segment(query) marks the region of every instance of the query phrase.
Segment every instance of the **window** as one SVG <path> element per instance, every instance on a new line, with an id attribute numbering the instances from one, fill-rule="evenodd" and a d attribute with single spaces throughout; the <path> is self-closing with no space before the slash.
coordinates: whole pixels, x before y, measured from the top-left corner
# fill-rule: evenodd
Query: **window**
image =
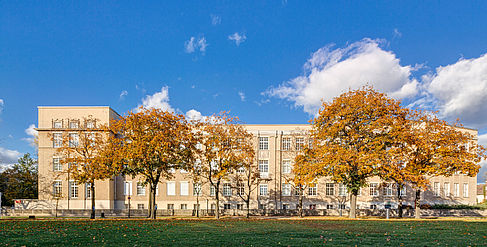
<path id="1" fill-rule="evenodd" d="M 225 205 L 224 203 L 224 209 L 229 210 L 227 209 L 231 209 L 231 204 L 226 203 Z"/>
<path id="2" fill-rule="evenodd" d="M 201 196 L 201 192 L 202 186 L 201 188 L 201 183 L 194 183 L 193 186 L 193 195 L 196 196 Z"/>
<path id="3" fill-rule="evenodd" d="M 91 120 L 90 120 L 86 122 L 86 128 L 90 129 L 95 128 L 95 122 Z"/>
<path id="4" fill-rule="evenodd" d="M 232 191 L 230 183 L 224 183 L 223 186 L 223 190 L 222 192 L 223 196 L 230 196 L 232 195 Z"/>
<path id="5" fill-rule="evenodd" d="M 291 173 L 291 160 L 283 160 L 282 163 L 282 170 L 283 174 L 287 174 Z"/>
<path id="6" fill-rule="evenodd" d="M 79 191 L 78 188 L 78 182 L 76 181 L 70 181 L 69 186 L 70 184 L 70 198 L 78 198 Z"/>
<path id="7" fill-rule="evenodd" d="M 296 150 L 299 151 L 303 149 L 305 144 L 305 141 L 303 137 L 300 137 L 296 138 Z"/>
<path id="8" fill-rule="evenodd" d="M 62 195 L 62 181 L 57 180 L 53 182 L 53 195 L 56 197 L 61 197 Z"/>
<path id="9" fill-rule="evenodd" d="M 451 196 L 450 188 L 450 184 L 449 182 L 445 182 L 444 185 L 444 193 L 445 197 L 447 197 Z"/>
<path id="10" fill-rule="evenodd" d="M 379 196 L 378 185 L 378 183 L 370 183 L 369 188 L 370 197 L 371 196 Z"/>
<path id="11" fill-rule="evenodd" d="M 371 204 L 370 207 L 370 209 L 377 209 L 377 205 L 375 204 Z"/>
<path id="12" fill-rule="evenodd" d="M 287 183 L 283 183 L 282 186 L 282 196 L 291 196 L 291 185 Z"/>
<path id="13" fill-rule="evenodd" d="M 137 209 L 142 210 L 144 209 L 144 204 L 137 204 Z"/>
<path id="14" fill-rule="evenodd" d="M 193 207 L 194 210 L 200 210 L 200 204 L 194 204 Z"/>
<path id="15" fill-rule="evenodd" d="M 136 191 L 138 196 L 142 196 L 145 195 L 146 191 L 145 185 L 143 183 L 139 182 L 137 182 L 137 186 Z"/>
<path id="16" fill-rule="evenodd" d="M 295 196 L 299 196 L 300 194 L 303 195 L 304 193 L 304 188 L 300 186 L 296 186 L 295 189 Z"/>
<path id="17" fill-rule="evenodd" d="M 268 192 L 268 185 L 266 184 L 263 184 L 259 185 L 259 195 L 262 196 L 267 196 Z"/>
<path id="18" fill-rule="evenodd" d="M 242 166 L 237 169 L 237 173 L 241 174 L 245 173 L 246 170 L 244 166 Z"/>
<path id="19" fill-rule="evenodd" d="M 237 210 L 243 210 L 244 208 L 243 204 L 237 204 L 236 206 Z"/>
<path id="20" fill-rule="evenodd" d="M 289 137 L 283 137 L 282 140 L 282 150 L 287 151 L 291 149 L 291 138 Z"/>
<path id="21" fill-rule="evenodd" d="M 259 169 L 260 177 L 265 178 L 269 177 L 268 176 L 268 160 L 259 160 Z"/>
<path id="22" fill-rule="evenodd" d="M 60 159 L 58 158 L 53 158 L 53 171 L 62 171 L 62 166 L 60 162 Z"/>
<path id="23" fill-rule="evenodd" d="M 316 204 L 310 204 L 309 207 L 310 210 L 316 210 Z"/>
<path id="24" fill-rule="evenodd" d="M 243 183 L 239 181 L 238 183 L 237 181 L 237 195 L 245 195 L 245 190 L 244 183 Z"/>
<path id="25" fill-rule="evenodd" d="M 282 204 L 282 208 L 283 210 L 287 210 L 290 209 L 289 204 Z"/>
<path id="26" fill-rule="evenodd" d="M 77 147 L 79 144 L 79 137 L 78 133 L 70 133 L 69 136 L 69 147 Z"/>
<path id="27" fill-rule="evenodd" d="M 174 210 L 174 204 L 167 204 L 167 209 L 170 210 Z"/>
<path id="28" fill-rule="evenodd" d="M 79 125 L 78 121 L 70 121 L 69 124 L 69 128 L 73 129 L 77 129 L 79 126 Z"/>
<path id="29" fill-rule="evenodd" d="M 181 204 L 180 207 L 181 210 L 187 210 L 187 204 Z"/>
<path id="30" fill-rule="evenodd" d="M 216 190 L 215 186 L 211 185 L 210 186 L 210 196 L 215 196 L 216 194 Z"/>
<path id="31" fill-rule="evenodd" d="M 180 195 L 183 196 L 188 196 L 189 194 L 189 183 L 186 181 L 181 181 L 180 184 Z"/>
<path id="32" fill-rule="evenodd" d="M 334 196 L 335 194 L 334 190 L 335 184 L 333 183 L 326 183 L 326 191 L 325 191 L 327 196 Z"/>
<path id="33" fill-rule="evenodd" d="M 327 204 L 327 209 L 334 209 L 334 206 L 331 204 Z"/>
<path id="34" fill-rule="evenodd" d="M 86 183 L 85 186 L 85 198 L 91 198 L 92 193 L 91 192 L 91 183 Z"/>
<path id="35" fill-rule="evenodd" d="M 406 186 L 404 185 L 403 185 L 400 191 L 400 196 L 406 196 L 407 194 Z"/>
<path id="36" fill-rule="evenodd" d="M 464 183 L 463 186 L 463 197 L 467 198 L 468 196 L 468 183 Z"/>
<path id="37" fill-rule="evenodd" d="M 176 183 L 174 182 L 167 182 L 167 195 L 170 196 L 175 196 L 176 194 Z"/>
<path id="38" fill-rule="evenodd" d="M 60 148 L 62 145 L 62 134 L 60 133 L 54 133 L 53 136 L 53 147 L 56 148 Z"/>
<path id="39" fill-rule="evenodd" d="M 393 192 L 393 184 L 391 183 L 386 183 L 385 185 L 384 183 L 383 191 L 383 195 L 386 196 L 392 196 Z"/>
<path id="40" fill-rule="evenodd" d="M 346 196 L 347 194 L 347 189 L 345 185 L 343 184 L 339 184 L 339 188 L 338 193 L 339 196 Z"/>
<path id="41" fill-rule="evenodd" d="M 269 148 L 269 138 L 267 137 L 259 137 L 259 150 L 268 150 Z"/>
<path id="42" fill-rule="evenodd" d="M 311 184 L 308 189 L 308 195 L 311 196 L 316 196 L 317 194 L 317 184 Z"/>
<path id="43" fill-rule="evenodd" d="M 438 182 L 434 182 L 433 187 L 433 191 L 435 196 L 440 196 L 440 183 Z"/>
<path id="44" fill-rule="evenodd" d="M 124 186 L 124 195 L 128 196 L 132 195 L 132 182 L 130 181 L 125 181 Z"/>
<path id="45" fill-rule="evenodd" d="M 340 209 L 346 209 L 346 205 L 344 204 L 339 204 L 338 207 Z"/>
<path id="46" fill-rule="evenodd" d="M 53 124 L 53 128 L 62 128 L 63 126 L 62 125 L 62 121 L 54 121 Z"/>
<path id="47" fill-rule="evenodd" d="M 219 168 L 219 167 L 216 161 L 211 161 L 210 164 L 211 170 L 218 170 Z"/>
<path id="48" fill-rule="evenodd" d="M 455 197 L 459 197 L 459 184 L 458 183 L 454 183 L 454 195 Z"/>

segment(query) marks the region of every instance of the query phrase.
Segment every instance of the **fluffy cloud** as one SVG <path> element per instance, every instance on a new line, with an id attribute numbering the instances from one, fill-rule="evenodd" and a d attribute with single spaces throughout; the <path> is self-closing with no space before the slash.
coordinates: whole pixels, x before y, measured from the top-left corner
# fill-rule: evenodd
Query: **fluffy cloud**
<path id="1" fill-rule="evenodd" d="M 426 87 L 430 97 L 433 96 L 436 101 L 433 105 L 440 111 L 440 115 L 444 118 L 452 120 L 459 118 L 464 123 L 470 126 L 482 128 L 487 124 L 487 93 L 487 53 L 478 58 L 470 59 L 461 59 L 456 63 L 446 66 L 437 68 L 436 73 L 425 77 L 426 79 Z"/>
<path id="2" fill-rule="evenodd" d="M 124 90 L 120 93 L 119 99 L 122 100 L 126 97 L 125 96 L 129 95 L 128 94 L 128 91 Z"/>
<path id="3" fill-rule="evenodd" d="M 185 115 L 188 120 L 194 120 L 198 121 L 202 119 L 203 119 L 203 115 L 198 111 L 194 109 L 190 109 L 192 110 L 187 111 Z"/>
<path id="4" fill-rule="evenodd" d="M 0 99 L 0 115 L 2 113 L 4 106 L 4 100 L 2 99 Z"/>
<path id="5" fill-rule="evenodd" d="M 37 130 L 34 129 L 36 128 L 35 124 L 30 124 L 28 128 L 23 131 L 30 137 L 24 138 L 21 139 L 27 142 L 32 146 L 35 147 L 36 145 L 36 141 L 38 134 Z"/>
<path id="6" fill-rule="evenodd" d="M 204 37 L 197 39 L 195 37 L 191 37 L 188 41 L 185 42 L 185 52 L 188 53 L 192 53 L 198 50 L 202 53 L 206 52 L 206 48 L 208 45 L 206 41 L 205 37 Z"/>
<path id="7" fill-rule="evenodd" d="M 2 166 L 4 167 L 9 166 L 17 162 L 18 159 L 21 155 L 21 153 L 15 150 L 11 150 L 0 147 L 0 170 Z"/>
<path id="8" fill-rule="evenodd" d="M 211 18 L 211 22 L 213 26 L 215 26 L 221 23 L 221 17 L 216 15 L 211 14 L 210 16 Z"/>
<path id="9" fill-rule="evenodd" d="M 241 101 L 245 101 L 245 94 L 243 92 L 239 91 L 238 94 L 241 100 Z"/>
<path id="10" fill-rule="evenodd" d="M 234 41 L 237 46 L 241 45 L 239 44 L 245 41 L 246 39 L 246 35 L 244 34 L 240 34 L 237 32 L 236 32 L 233 34 L 228 36 L 228 39 Z"/>
<path id="11" fill-rule="evenodd" d="M 304 66 L 305 74 L 283 83 L 277 87 L 273 87 L 267 90 L 264 94 L 294 102 L 295 106 L 303 107 L 305 112 L 312 114 L 316 114 L 321 104 L 321 100 L 329 101 L 340 94 L 349 90 L 358 88 L 368 83 L 378 90 L 384 92 L 397 99 L 402 99 L 414 96 L 418 93 L 418 88 L 419 84 L 417 80 L 411 77 L 411 73 L 415 69 L 411 66 L 401 66 L 399 60 L 393 52 L 384 50 L 380 46 L 381 40 L 364 39 L 361 41 L 353 43 L 344 48 L 331 49 L 334 46 L 326 46 L 313 53 L 311 57 Z"/>
<path id="12" fill-rule="evenodd" d="M 169 87 L 166 86 L 162 87 L 160 92 L 157 92 L 152 95 L 146 95 L 146 97 L 142 99 L 142 104 L 139 104 L 137 108 L 133 110 L 136 112 L 140 111 L 139 109 L 141 106 L 145 108 L 157 108 L 166 111 L 174 112 L 174 109 L 170 106 L 169 101 L 169 97 L 168 88 Z"/>

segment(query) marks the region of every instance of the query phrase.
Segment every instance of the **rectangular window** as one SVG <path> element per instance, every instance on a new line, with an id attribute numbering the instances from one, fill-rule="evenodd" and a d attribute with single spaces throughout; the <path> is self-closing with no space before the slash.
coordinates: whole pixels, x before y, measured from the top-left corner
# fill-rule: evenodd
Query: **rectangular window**
<path id="1" fill-rule="evenodd" d="M 458 183 L 454 183 L 454 195 L 455 197 L 459 197 L 460 196 L 459 193 L 459 184 Z"/>
<path id="2" fill-rule="evenodd" d="M 62 145 L 62 133 L 53 133 L 53 147 L 56 148 L 60 148 Z"/>
<path id="3" fill-rule="evenodd" d="M 371 196 L 379 196 L 378 185 L 378 183 L 370 183 L 369 188 L 370 197 Z"/>
<path id="4" fill-rule="evenodd" d="M 95 128 L 95 122 L 93 121 L 87 121 L 86 124 L 86 128 L 90 129 Z"/>
<path id="5" fill-rule="evenodd" d="M 393 194 L 393 184 L 391 183 L 386 183 L 384 186 L 383 191 L 383 195 L 386 196 L 392 196 Z"/>
<path id="6" fill-rule="evenodd" d="M 300 186 L 296 186 L 295 189 L 295 196 L 299 196 L 300 194 L 303 195 L 304 193 L 304 188 Z"/>
<path id="7" fill-rule="evenodd" d="M 438 182 L 434 182 L 433 187 L 434 195 L 436 196 L 440 196 L 440 183 Z"/>
<path id="8" fill-rule="evenodd" d="M 238 183 L 237 181 L 237 195 L 245 195 L 245 189 L 244 185 L 245 187 L 244 183 L 239 181 Z"/>
<path id="9" fill-rule="evenodd" d="M 79 144 L 79 137 L 78 133 L 70 133 L 69 136 L 69 147 L 77 147 Z"/>
<path id="10" fill-rule="evenodd" d="M 194 183 L 193 186 L 193 195 L 196 196 L 201 196 L 201 192 L 202 186 L 201 188 L 201 183 Z"/>
<path id="11" fill-rule="evenodd" d="M 194 204 L 193 207 L 194 210 L 200 210 L 200 204 Z"/>
<path id="12" fill-rule="evenodd" d="M 137 183 L 137 187 L 136 191 L 138 196 L 142 196 L 145 195 L 146 191 L 145 185 L 142 184 L 144 183 L 138 182 Z"/>
<path id="13" fill-rule="evenodd" d="M 242 204 L 237 204 L 236 207 L 237 205 L 237 210 L 243 210 L 244 209 L 244 205 Z"/>
<path id="14" fill-rule="evenodd" d="M 282 163 L 282 170 L 283 174 L 287 174 L 291 173 L 291 160 L 283 160 Z"/>
<path id="15" fill-rule="evenodd" d="M 61 197 L 62 195 L 62 181 L 57 180 L 53 182 L 53 195 L 56 197 Z"/>
<path id="16" fill-rule="evenodd" d="M 289 137 L 283 137 L 282 140 L 282 150 L 285 151 L 291 150 L 291 138 Z"/>
<path id="17" fill-rule="evenodd" d="M 259 168 L 258 166 L 259 170 L 260 176 L 262 178 L 267 178 L 268 176 L 268 168 L 269 170 L 268 160 L 259 160 Z"/>
<path id="18" fill-rule="evenodd" d="M 232 191 L 230 183 L 224 183 L 223 186 L 223 190 L 222 192 L 223 196 L 230 196 L 232 195 Z"/>
<path id="19" fill-rule="evenodd" d="M 176 183 L 174 182 L 167 182 L 167 195 L 170 196 L 175 196 L 176 194 Z"/>
<path id="20" fill-rule="evenodd" d="M 244 174 L 246 170 L 244 166 L 242 166 L 238 168 L 237 171 L 238 174 Z"/>
<path id="21" fill-rule="evenodd" d="M 400 191 L 400 196 L 406 196 L 407 194 L 406 186 L 404 184 L 402 188 Z"/>
<path id="22" fill-rule="evenodd" d="M 334 196 L 335 194 L 334 190 L 335 184 L 333 183 L 326 183 L 326 189 L 325 191 L 327 196 Z"/>
<path id="23" fill-rule="evenodd" d="M 216 194 L 216 190 L 215 186 L 211 185 L 210 186 L 210 196 L 215 196 Z"/>
<path id="24" fill-rule="evenodd" d="M 174 210 L 174 204 L 167 204 L 167 209 L 170 210 Z"/>
<path id="25" fill-rule="evenodd" d="M 463 197 L 467 198 L 468 196 L 468 183 L 464 183 L 463 186 Z"/>
<path id="26" fill-rule="evenodd" d="M 268 185 L 266 184 L 263 184 L 259 185 L 259 195 L 262 196 L 267 196 L 268 194 Z"/>
<path id="27" fill-rule="evenodd" d="M 144 204 L 137 204 L 137 209 L 142 210 L 144 209 Z"/>
<path id="28" fill-rule="evenodd" d="M 63 127 L 62 125 L 62 121 L 54 121 L 53 124 L 53 128 L 58 128 L 59 129 Z"/>
<path id="29" fill-rule="evenodd" d="M 346 196 L 347 194 L 347 189 L 345 185 L 343 184 L 339 184 L 339 188 L 338 195 L 341 196 Z"/>
<path id="30" fill-rule="evenodd" d="M 87 198 L 91 198 L 91 193 L 92 195 L 91 190 L 91 183 L 86 183 L 85 186 L 85 197 Z"/>
<path id="31" fill-rule="evenodd" d="M 181 210 L 187 210 L 187 204 L 181 204 L 180 207 Z"/>
<path id="32" fill-rule="evenodd" d="M 181 181 L 180 184 L 180 195 L 183 196 L 188 196 L 189 194 L 189 183 L 186 181 Z"/>
<path id="33" fill-rule="evenodd" d="M 226 203 L 225 205 L 224 203 L 224 209 L 228 210 L 231 209 L 231 204 Z"/>
<path id="34" fill-rule="evenodd" d="M 316 196 L 317 194 L 317 184 L 311 184 L 308 189 L 308 195 L 311 196 Z"/>
<path id="35" fill-rule="evenodd" d="M 62 166 L 60 162 L 60 159 L 58 158 L 53 158 L 53 171 L 62 171 Z"/>
<path id="36" fill-rule="evenodd" d="M 445 197 L 450 197 L 451 195 L 450 188 L 450 184 L 449 182 L 445 182 L 444 185 L 444 193 Z"/>
<path id="37" fill-rule="evenodd" d="M 291 184 L 285 183 L 283 183 L 282 186 L 282 196 L 291 196 Z"/>
<path id="38" fill-rule="evenodd" d="M 70 121 L 69 124 L 69 128 L 73 129 L 77 129 L 79 126 L 78 121 Z"/>
<path id="39" fill-rule="evenodd" d="M 301 151 L 305 146 L 305 139 L 303 137 L 300 137 L 296 138 L 296 149 L 297 151 Z"/>
<path id="40" fill-rule="evenodd" d="M 130 181 L 125 181 L 124 186 L 124 195 L 128 196 L 132 195 L 132 182 Z"/>
<path id="41" fill-rule="evenodd" d="M 78 182 L 76 181 L 70 181 L 69 184 L 70 188 L 69 192 L 70 190 L 70 198 L 78 198 L 79 191 L 78 188 Z"/>
<path id="42" fill-rule="evenodd" d="M 327 204 L 327 209 L 332 209 L 335 207 L 331 204 Z"/>
<path id="43" fill-rule="evenodd" d="M 267 137 L 259 137 L 259 150 L 268 150 L 269 148 L 269 138 Z"/>

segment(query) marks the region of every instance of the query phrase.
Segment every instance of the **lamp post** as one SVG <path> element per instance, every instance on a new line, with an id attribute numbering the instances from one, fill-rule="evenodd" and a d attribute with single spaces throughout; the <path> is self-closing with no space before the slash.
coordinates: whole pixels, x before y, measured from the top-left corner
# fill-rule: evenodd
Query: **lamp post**
<path id="1" fill-rule="evenodd" d="M 131 204 L 131 196 L 128 196 L 128 218 L 130 218 L 130 214 Z"/>

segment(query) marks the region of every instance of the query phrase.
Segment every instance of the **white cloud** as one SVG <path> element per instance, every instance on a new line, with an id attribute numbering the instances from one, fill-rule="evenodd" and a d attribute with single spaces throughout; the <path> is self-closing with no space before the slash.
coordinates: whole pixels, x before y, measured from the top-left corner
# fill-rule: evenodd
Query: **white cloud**
<path id="1" fill-rule="evenodd" d="M 484 145 L 482 146 L 487 147 L 487 133 L 483 134 L 482 134 L 478 136 L 478 144 L 480 145 Z"/>
<path id="2" fill-rule="evenodd" d="M 487 123 L 487 53 L 478 58 L 468 59 L 461 59 L 453 64 L 442 67 L 438 67 L 435 74 L 431 74 L 424 76 L 425 86 L 429 97 L 433 96 L 434 100 L 433 104 L 440 112 L 441 117 L 451 120 L 459 118 L 461 122 L 469 126 L 484 128 Z"/>
<path id="3" fill-rule="evenodd" d="M 185 42 L 185 52 L 188 53 L 192 53 L 198 50 L 203 53 L 206 51 L 206 48 L 208 45 L 206 41 L 205 37 L 199 38 L 198 41 L 195 37 L 191 37 L 188 41 Z"/>
<path id="4" fill-rule="evenodd" d="M 36 145 L 35 141 L 37 137 L 38 133 L 37 130 L 34 129 L 36 128 L 35 124 L 31 124 L 24 132 L 30 137 L 24 138 L 22 138 L 22 140 L 27 141 L 30 145 L 35 147 Z"/>
<path id="5" fill-rule="evenodd" d="M 246 35 L 244 34 L 240 34 L 237 32 L 236 32 L 233 34 L 228 36 L 228 39 L 234 41 L 237 46 L 241 45 L 239 44 L 245 41 L 246 39 Z"/>
<path id="6" fill-rule="evenodd" d="M 401 66 L 400 61 L 393 52 L 384 50 L 380 46 L 381 40 L 363 39 L 344 48 L 332 49 L 332 45 L 326 46 L 313 53 L 311 57 L 304 66 L 305 72 L 304 76 L 299 76 L 281 84 L 277 87 L 273 87 L 267 90 L 264 94 L 294 102 L 295 106 L 303 107 L 305 112 L 312 114 L 316 114 L 321 104 L 321 100 L 330 101 L 335 97 L 351 89 L 356 89 L 366 84 L 372 85 L 377 90 L 384 92 L 397 99 L 402 99 L 414 96 L 418 93 L 418 88 L 419 84 L 417 80 L 411 77 L 411 72 L 415 69 L 411 66 Z"/>
<path id="7" fill-rule="evenodd" d="M 123 100 L 125 97 L 126 96 L 128 95 L 128 91 L 124 90 L 122 91 L 121 92 L 119 98 L 121 100 Z"/>
<path id="8" fill-rule="evenodd" d="M 399 31 L 397 28 L 394 28 L 393 33 L 393 38 L 400 38 L 402 37 L 402 33 L 400 32 Z"/>
<path id="9" fill-rule="evenodd" d="M 17 162 L 19 157 L 21 156 L 21 153 L 15 150 L 11 150 L 0 147 L 0 166 L 9 166 Z"/>
<path id="10" fill-rule="evenodd" d="M 174 112 L 174 109 L 170 106 L 169 101 L 169 97 L 168 88 L 169 87 L 166 86 L 162 87 L 160 92 L 157 92 L 152 95 L 146 95 L 146 97 L 142 99 L 142 104 L 139 104 L 137 108 L 133 110 L 136 112 L 140 112 L 139 108 L 142 106 L 145 108 L 156 108 L 161 109 L 165 111 Z"/>
<path id="11" fill-rule="evenodd" d="M 216 15 L 211 14 L 210 16 L 211 18 L 211 22 L 213 26 L 215 26 L 221 23 L 221 17 Z"/>
<path id="12" fill-rule="evenodd" d="M 3 111 L 4 105 L 4 100 L 2 99 L 0 99 L 0 115 Z"/>
<path id="13" fill-rule="evenodd" d="M 241 100 L 241 101 L 245 101 L 245 94 L 243 92 L 239 91 L 238 94 Z"/>
<path id="14" fill-rule="evenodd" d="M 202 119 L 203 119 L 203 115 L 198 111 L 194 109 L 190 109 L 192 110 L 187 111 L 185 115 L 188 120 L 194 120 L 198 121 Z"/>

